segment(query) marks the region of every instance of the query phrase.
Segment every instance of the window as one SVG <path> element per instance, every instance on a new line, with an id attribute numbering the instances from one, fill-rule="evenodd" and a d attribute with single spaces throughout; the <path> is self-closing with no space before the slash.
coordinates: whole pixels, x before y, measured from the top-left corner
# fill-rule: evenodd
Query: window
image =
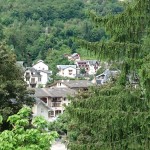
<path id="1" fill-rule="evenodd" d="M 38 80 L 38 82 L 41 82 L 41 77 L 39 77 Z"/>
<path id="2" fill-rule="evenodd" d="M 50 117 L 54 117 L 54 111 L 49 111 L 48 115 L 49 119 Z"/>
<path id="3" fill-rule="evenodd" d="M 55 116 L 59 116 L 57 115 L 61 114 L 61 110 L 56 110 L 55 112 Z"/>
<path id="4" fill-rule="evenodd" d="M 72 75 L 73 70 L 67 70 L 69 71 L 69 75 Z"/>
<path id="5" fill-rule="evenodd" d="M 35 83 L 35 78 L 31 78 L 31 83 Z"/>
<path id="6" fill-rule="evenodd" d="M 31 74 L 28 72 L 26 72 L 26 76 L 29 76 Z"/>
<path id="7" fill-rule="evenodd" d="M 29 82 L 30 77 L 30 73 L 28 72 L 27 71 L 25 77 L 27 82 L 28 80 Z"/>

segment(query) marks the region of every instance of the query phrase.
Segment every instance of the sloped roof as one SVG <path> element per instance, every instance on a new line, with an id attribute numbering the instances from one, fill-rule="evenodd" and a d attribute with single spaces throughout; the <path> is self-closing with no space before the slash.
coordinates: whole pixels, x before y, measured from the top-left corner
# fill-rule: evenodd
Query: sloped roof
<path id="1" fill-rule="evenodd" d="M 52 74 L 52 71 L 46 70 L 38 70 L 39 72 L 43 72 L 48 74 Z"/>
<path id="2" fill-rule="evenodd" d="M 44 105 L 47 109 L 52 110 L 51 107 L 49 107 L 46 103 L 39 99 L 40 98 L 35 97 L 36 105 L 43 104 L 43 107 Z"/>
<path id="3" fill-rule="evenodd" d="M 111 70 L 107 69 L 101 74 L 96 76 L 96 83 L 98 84 L 102 84 L 108 81 L 110 77 L 114 77 L 121 72 L 119 71 L 121 70 Z M 103 79 L 99 79 L 102 77 L 103 77 Z"/>
<path id="4" fill-rule="evenodd" d="M 90 65 L 94 65 L 99 61 L 95 60 L 87 60 L 85 61 L 89 62 Z"/>
<path id="5" fill-rule="evenodd" d="M 93 83 L 87 80 L 60 80 L 57 82 L 62 83 L 69 87 L 70 88 L 86 88 L 93 85 Z"/>
<path id="6" fill-rule="evenodd" d="M 70 67 L 76 69 L 76 65 L 57 65 L 57 68 L 60 69 L 65 69 Z"/>
<path id="7" fill-rule="evenodd" d="M 26 71 L 28 70 L 31 71 L 32 77 L 41 77 L 40 72 L 34 68 L 32 67 L 28 67 L 27 66 Z"/>
<path id="8" fill-rule="evenodd" d="M 76 91 L 72 89 L 64 88 L 35 88 L 35 96 L 40 98 L 41 97 L 54 97 L 52 98 L 57 97 L 67 97 L 69 95 L 74 96 L 72 95 L 76 94 Z"/>
<path id="9" fill-rule="evenodd" d="M 74 53 L 70 56 L 75 57 L 76 55 L 80 55 L 78 53 Z"/>
<path id="10" fill-rule="evenodd" d="M 38 60 L 36 64 L 41 62 L 44 63 L 44 61 L 42 60 Z"/>
<path id="11" fill-rule="evenodd" d="M 86 63 L 89 63 L 91 65 L 95 65 L 97 62 L 100 63 L 96 60 L 79 60 L 81 61 L 77 61 L 77 63 L 84 63 L 82 62 Z"/>

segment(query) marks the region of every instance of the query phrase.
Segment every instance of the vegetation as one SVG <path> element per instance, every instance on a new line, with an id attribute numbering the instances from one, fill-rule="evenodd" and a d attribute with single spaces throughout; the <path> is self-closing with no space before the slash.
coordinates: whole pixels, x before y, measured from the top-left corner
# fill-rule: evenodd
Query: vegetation
<path id="1" fill-rule="evenodd" d="M 116 15 L 98 16 L 93 13 L 90 14 L 92 19 L 98 27 L 105 26 L 106 31 L 110 34 L 110 39 L 106 41 L 102 40 L 98 42 L 88 42 L 83 40 L 79 40 L 79 43 L 86 48 L 98 55 L 100 59 L 118 62 L 120 64 L 121 74 L 117 80 L 113 79 L 111 83 L 95 88 L 93 88 L 87 92 L 81 93 L 74 99 L 73 99 L 71 104 L 67 109 L 69 116 L 70 123 L 68 123 L 68 129 L 69 149 L 74 150 L 95 150 L 99 149 L 116 150 L 150 150 L 150 141 L 149 137 L 150 133 L 149 127 L 150 119 L 150 93 L 149 95 L 150 87 L 150 57 L 149 50 L 150 46 L 149 42 L 150 36 L 150 0 L 133 0 L 125 5 L 125 11 Z"/>
<path id="2" fill-rule="evenodd" d="M 17 113 L 20 108 L 22 108 L 22 106 L 26 104 L 27 105 L 32 106 L 34 102 L 34 99 L 30 97 L 29 96 L 28 92 L 26 89 L 26 85 L 24 81 L 22 76 L 22 72 L 20 68 L 16 66 L 16 58 L 14 53 L 4 44 L 0 44 L 0 113 L 3 117 L 3 123 L 4 124 L 0 125 L 0 130 L 6 129 L 8 128 L 8 124 L 6 121 L 10 115 Z"/>
<path id="3" fill-rule="evenodd" d="M 57 133 L 55 132 L 48 132 L 45 130 L 47 126 L 47 122 L 41 117 L 36 117 L 31 120 L 30 116 L 31 112 L 31 109 L 28 107 L 23 107 L 18 113 L 11 116 L 9 116 L 8 120 L 13 127 L 13 129 L 11 130 L 6 130 L 0 133 L 0 150 L 43 150 L 48 150 L 50 147 L 53 140 L 57 137 Z"/>
<path id="4" fill-rule="evenodd" d="M 112 2 L 107 2 L 103 0 L 72 0 L 70 3 L 70 0 L 53 0 L 42 0 L 44 1 L 36 0 L 32 1 L 28 0 L 0 0 L 0 39 L 5 40 L 8 45 L 13 49 L 17 56 L 17 60 L 23 60 L 28 62 L 28 65 L 31 65 L 31 62 L 38 59 L 47 60 L 51 59 L 55 62 L 55 66 L 59 63 L 63 63 L 63 59 L 55 59 L 60 57 L 61 53 L 60 51 L 67 53 L 81 52 L 82 58 L 89 58 L 89 56 L 84 49 L 80 49 L 77 44 L 73 42 L 73 38 L 78 36 L 92 42 L 107 38 L 103 28 L 93 28 L 93 24 L 87 19 L 89 9 L 90 10 L 96 10 L 100 14 L 104 15 L 110 12 L 116 13 L 122 10 L 122 9 L 117 2 L 117 0 L 113 0 Z M 47 61 L 51 67 L 53 72 L 57 69 Z M 52 50 L 57 55 L 55 58 L 51 52 Z"/>
<path id="5" fill-rule="evenodd" d="M 57 133 L 58 133 L 60 137 L 64 135 L 67 135 L 67 126 L 68 118 L 68 114 L 64 112 L 64 113 L 58 116 L 57 120 L 54 121 L 49 123 L 48 128 L 50 131 L 57 131 Z"/>

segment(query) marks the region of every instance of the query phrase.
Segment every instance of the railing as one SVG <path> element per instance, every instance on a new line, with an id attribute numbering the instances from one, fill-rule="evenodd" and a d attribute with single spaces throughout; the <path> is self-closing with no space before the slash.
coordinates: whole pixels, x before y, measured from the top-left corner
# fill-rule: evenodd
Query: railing
<path id="1" fill-rule="evenodd" d="M 62 107 L 61 102 L 52 102 L 51 105 L 51 107 L 61 107 L 61 105 Z"/>

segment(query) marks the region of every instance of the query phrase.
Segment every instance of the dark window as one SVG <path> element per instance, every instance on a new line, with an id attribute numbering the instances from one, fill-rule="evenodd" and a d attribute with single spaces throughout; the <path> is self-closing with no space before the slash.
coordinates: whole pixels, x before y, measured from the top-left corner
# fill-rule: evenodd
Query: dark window
<path id="1" fill-rule="evenodd" d="M 55 116 L 59 116 L 57 115 L 61 114 L 61 110 L 56 110 L 55 112 Z"/>
<path id="2" fill-rule="evenodd" d="M 41 77 L 40 78 L 39 76 L 38 81 L 41 82 Z"/>

